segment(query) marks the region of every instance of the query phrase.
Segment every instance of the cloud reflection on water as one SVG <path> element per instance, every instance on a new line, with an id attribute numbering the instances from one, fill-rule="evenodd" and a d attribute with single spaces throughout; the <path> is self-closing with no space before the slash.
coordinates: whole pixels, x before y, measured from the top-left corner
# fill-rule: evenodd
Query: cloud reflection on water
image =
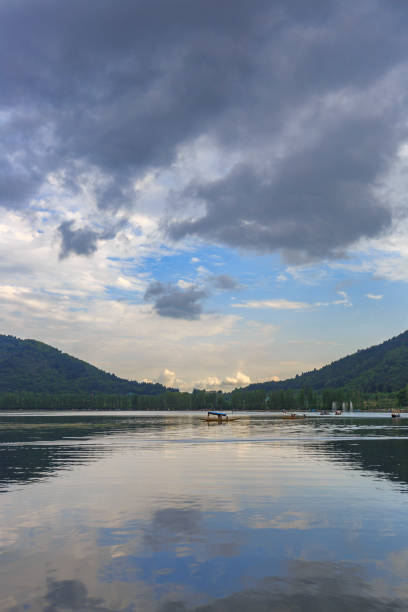
<path id="1" fill-rule="evenodd" d="M 339 562 L 335 563 L 302 561 L 293 561 L 288 564 L 286 576 L 271 576 L 261 580 L 251 588 L 235 592 L 228 596 L 197 605 L 190 603 L 183 598 L 173 599 L 166 597 L 159 600 L 144 601 L 143 612 L 250 612 L 285 612 L 289 611 L 294 612 L 361 612 L 365 610 L 372 612 L 390 612 L 407 609 L 408 599 L 396 597 L 380 591 L 377 584 L 368 582 L 365 578 L 363 568 L 357 564 Z M 72 611 L 81 612 L 135 612 L 140 609 L 134 602 L 126 602 L 113 607 L 102 598 L 90 596 L 86 585 L 80 580 L 48 581 L 45 597 L 21 606 L 8 607 L 7 612 L 21 612 L 28 609 L 33 611 L 54 612 Z"/>
<path id="2" fill-rule="evenodd" d="M 155 512 L 150 526 L 146 529 L 145 536 L 145 542 L 148 547 L 155 551 L 163 550 L 179 542 L 187 543 L 192 540 L 196 541 L 201 540 L 204 529 L 203 518 L 202 514 L 198 509 L 192 508 L 173 508 L 163 508 Z"/>

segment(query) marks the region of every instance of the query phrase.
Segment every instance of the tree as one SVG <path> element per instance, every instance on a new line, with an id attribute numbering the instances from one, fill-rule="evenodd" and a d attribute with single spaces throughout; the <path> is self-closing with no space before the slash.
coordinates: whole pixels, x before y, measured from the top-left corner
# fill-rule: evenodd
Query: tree
<path id="1" fill-rule="evenodd" d="M 403 387 L 397 394 L 397 398 L 398 404 L 400 407 L 408 405 L 407 404 L 407 387 Z"/>

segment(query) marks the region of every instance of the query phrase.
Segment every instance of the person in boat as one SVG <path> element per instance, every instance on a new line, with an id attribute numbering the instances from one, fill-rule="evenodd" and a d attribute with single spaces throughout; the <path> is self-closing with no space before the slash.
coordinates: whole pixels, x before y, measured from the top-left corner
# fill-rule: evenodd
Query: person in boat
<path id="1" fill-rule="evenodd" d="M 210 419 L 210 416 L 213 415 L 217 417 L 219 422 L 221 422 L 223 419 L 228 420 L 228 415 L 225 413 L 214 411 L 208 411 L 208 415 L 207 413 L 208 419 Z"/>

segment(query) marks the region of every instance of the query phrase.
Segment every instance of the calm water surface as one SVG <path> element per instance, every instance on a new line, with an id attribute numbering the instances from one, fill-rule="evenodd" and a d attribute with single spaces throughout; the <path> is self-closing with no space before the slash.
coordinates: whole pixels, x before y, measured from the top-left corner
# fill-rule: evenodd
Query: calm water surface
<path id="1" fill-rule="evenodd" d="M 252 415 L 225 425 L 208 425 L 193 414 L 155 413 L 110 413 L 22 414 L 0 414 L 0 610 L 57 612 L 66 610 L 147 612 L 300 611 L 408 610 L 408 417 L 396 422 L 388 416 L 319 417 L 289 422 L 267 414 Z"/>

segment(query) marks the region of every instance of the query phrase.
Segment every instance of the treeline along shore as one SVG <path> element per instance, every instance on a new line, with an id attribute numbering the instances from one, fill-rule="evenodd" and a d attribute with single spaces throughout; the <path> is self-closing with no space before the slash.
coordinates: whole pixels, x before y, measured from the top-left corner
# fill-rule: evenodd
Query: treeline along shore
<path id="1" fill-rule="evenodd" d="M 321 392 L 316 392 L 311 389 L 270 391 L 238 389 L 228 393 L 200 390 L 195 390 L 191 393 L 175 391 L 174 390 L 154 395 L 132 394 L 76 393 L 42 393 L 26 391 L 4 392 L 0 394 L 0 411 L 27 410 L 150 410 L 157 411 L 166 410 L 185 411 L 210 410 L 257 411 L 261 410 L 274 411 L 303 411 L 340 409 L 342 408 L 358 410 L 390 410 L 407 405 L 407 389 L 391 393 L 363 393 L 357 390 L 341 389 L 327 389 Z"/>

